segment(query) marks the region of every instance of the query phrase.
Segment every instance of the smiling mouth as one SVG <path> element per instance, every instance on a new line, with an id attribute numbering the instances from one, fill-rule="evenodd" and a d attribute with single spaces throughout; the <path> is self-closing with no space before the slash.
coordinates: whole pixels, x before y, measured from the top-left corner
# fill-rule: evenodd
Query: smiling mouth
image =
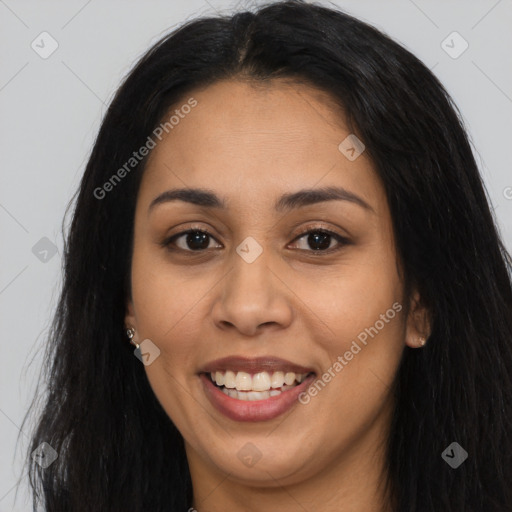
<path id="1" fill-rule="evenodd" d="M 236 372 L 228 370 L 226 371 L 218 371 L 205 374 L 219 390 L 229 397 L 243 401 L 253 401 L 264 400 L 278 395 L 294 388 L 315 372 L 304 373 L 284 372 L 280 371 L 268 372 L 265 371 L 253 374 L 245 372 Z"/>

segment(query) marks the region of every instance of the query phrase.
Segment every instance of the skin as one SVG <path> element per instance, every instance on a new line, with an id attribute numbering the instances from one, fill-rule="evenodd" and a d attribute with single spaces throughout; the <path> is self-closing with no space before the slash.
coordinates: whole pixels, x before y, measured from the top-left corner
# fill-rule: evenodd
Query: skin
<path id="1" fill-rule="evenodd" d="M 410 299 L 411 311 L 406 319 L 402 308 L 307 405 L 298 404 L 272 421 L 235 422 L 214 409 L 205 395 L 197 372 L 209 361 L 231 355 L 255 356 L 272 355 L 312 368 L 320 377 L 367 327 L 373 326 L 395 302 L 404 305 L 403 285 L 400 275 L 389 208 L 382 185 L 366 153 L 350 162 L 337 147 L 350 134 L 341 111 L 325 93 L 305 85 L 278 80 L 263 85 L 234 80 L 217 83 L 189 95 L 199 102 L 152 150 L 141 184 L 136 204 L 131 298 L 126 303 L 126 325 L 136 328 L 135 340 L 150 339 L 162 352 L 145 370 L 155 395 L 184 438 L 194 491 L 193 506 L 200 512 L 218 512 L 228 510 L 264 511 L 388 511 L 380 482 L 385 472 L 383 447 L 389 432 L 392 402 L 389 389 L 405 346 L 418 347 L 418 336 L 428 337 L 427 315 L 416 292 Z M 348 201 L 332 200 L 278 213 L 272 207 L 281 194 L 328 186 L 342 186 L 370 204 L 372 211 Z M 167 189 L 205 186 L 227 201 L 227 210 L 208 208 L 180 201 L 162 203 L 147 213 L 152 200 Z M 194 252 L 185 235 L 174 241 L 174 253 L 160 244 L 169 237 L 192 228 L 210 231 L 209 248 Z M 329 247 L 341 250 L 323 254 L 300 230 L 328 229 L 351 241 L 346 246 L 328 237 Z M 235 250 L 248 235 L 256 239 L 264 252 L 250 265 Z M 242 463 L 236 453 L 250 441 L 261 453 L 261 459 L 250 468 Z"/>

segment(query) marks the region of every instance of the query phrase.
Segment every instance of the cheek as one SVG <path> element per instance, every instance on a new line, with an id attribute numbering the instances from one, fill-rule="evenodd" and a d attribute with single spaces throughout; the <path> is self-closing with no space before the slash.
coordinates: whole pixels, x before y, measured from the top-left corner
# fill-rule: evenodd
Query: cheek
<path id="1" fill-rule="evenodd" d="M 383 251 L 368 252 L 341 268 L 336 276 L 330 276 L 329 282 L 320 282 L 321 286 L 309 286 L 308 306 L 316 313 L 308 316 L 315 322 L 312 331 L 318 348 L 322 348 L 327 356 L 324 362 L 324 373 L 319 377 L 326 385 L 319 383 L 316 392 L 328 402 L 337 403 L 339 407 L 332 417 L 339 425 L 346 424 L 347 436 L 351 426 L 371 422 L 385 402 L 398 367 L 403 350 L 403 334 L 404 324 L 402 299 L 400 282 L 393 257 L 382 257 Z"/>
<path id="2" fill-rule="evenodd" d="M 188 386 L 197 366 L 198 356 L 208 342 L 204 334 L 205 319 L 210 309 L 208 299 L 216 281 L 212 275 L 198 274 L 192 279 L 170 265 L 156 262 L 154 256 L 151 260 L 140 257 L 133 262 L 133 296 L 137 317 L 138 330 L 141 337 L 150 339 L 160 350 L 160 358 L 153 364 L 145 367 L 148 378 L 155 393 L 167 412 L 181 410 L 180 398 L 183 394 L 181 388 Z M 169 389 L 179 388 L 180 392 L 170 393 Z"/>
<path id="3" fill-rule="evenodd" d="M 330 336 L 317 338 L 317 348 L 322 347 L 327 356 L 322 375 L 317 376 L 317 381 L 308 389 L 308 396 L 303 399 L 312 403 L 311 408 L 307 410 L 311 423 L 323 423 L 330 426 L 322 435 L 326 450 L 325 457 L 329 456 L 327 447 L 338 446 L 340 438 L 344 440 L 343 446 L 349 446 L 370 429 L 382 412 L 389 404 L 391 388 L 403 351 L 403 316 L 401 312 L 401 304 L 385 289 L 373 290 L 367 301 L 362 303 L 352 300 L 349 290 L 345 288 L 346 295 L 340 293 L 341 299 L 331 306 L 330 314 L 324 317 L 325 323 L 329 325 Z M 326 404 L 337 404 L 333 408 Z"/>
<path id="4" fill-rule="evenodd" d="M 313 279 L 303 277 L 296 281 L 298 288 L 294 288 L 307 306 L 303 313 L 317 324 L 317 332 L 329 347 L 329 351 L 339 353 L 349 349 L 352 340 L 360 339 L 363 343 L 370 329 L 375 335 L 375 327 L 381 337 L 395 339 L 400 337 L 402 319 L 400 313 L 402 300 L 400 282 L 394 264 L 394 260 L 382 258 L 379 262 L 363 254 L 358 260 L 344 266 L 340 266 L 336 272 Z"/>
<path id="5" fill-rule="evenodd" d="M 189 315 L 194 315 L 194 305 L 198 304 L 210 286 L 207 276 L 191 281 L 184 272 L 180 272 L 179 267 L 170 264 L 165 258 L 165 250 L 160 248 L 149 248 L 141 245 L 134 253 L 132 265 L 132 293 L 140 331 L 147 336 L 151 335 L 159 339 L 172 338 L 174 332 L 183 321 L 187 323 Z"/>

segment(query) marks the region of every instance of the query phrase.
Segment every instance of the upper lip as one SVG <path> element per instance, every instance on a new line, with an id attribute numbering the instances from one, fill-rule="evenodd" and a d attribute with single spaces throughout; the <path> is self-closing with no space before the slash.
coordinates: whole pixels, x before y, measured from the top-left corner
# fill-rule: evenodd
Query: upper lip
<path id="1" fill-rule="evenodd" d="M 263 356 L 255 358 L 249 358 L 241 356 L 229 356 L 223 358 L 217 359 L 208 363 L 201 368 L 200 373 L 206 373 L 229 370 L 234 371 L 244 371 L 248 373 L 257 373 L 265 371 L 270 372 L 278 371 L 289 372 L 293 372 L 297 374 L 302 374 L 314 372 L 314 369 L 302 366 L 281 358 L 270 356 Z"/>

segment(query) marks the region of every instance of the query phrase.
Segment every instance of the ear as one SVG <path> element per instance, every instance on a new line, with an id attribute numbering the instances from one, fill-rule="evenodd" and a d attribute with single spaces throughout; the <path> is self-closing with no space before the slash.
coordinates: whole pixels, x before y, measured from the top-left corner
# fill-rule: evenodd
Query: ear
<path id="1" fill-rule="evenodd" d="M 430 315 L 428 309 L 422 304 L 420 295 L 416 290 L 412 296 L 407 320 L 405 336 L 405 341 L 406 345 L 412 348 L 419 348 L 426 344 L 431 332 L 431 328 Z"/>
<path id="2" fill-rule="evenodd" d="M 137 330 L 136 319 L 132 300 L 129 297 L 127 300 L 126 307 L 125 320 L 124 318 L 125 324 L 125 326 L 128 330 L 128 328 L 132 327 L 136 330 Z"/>

